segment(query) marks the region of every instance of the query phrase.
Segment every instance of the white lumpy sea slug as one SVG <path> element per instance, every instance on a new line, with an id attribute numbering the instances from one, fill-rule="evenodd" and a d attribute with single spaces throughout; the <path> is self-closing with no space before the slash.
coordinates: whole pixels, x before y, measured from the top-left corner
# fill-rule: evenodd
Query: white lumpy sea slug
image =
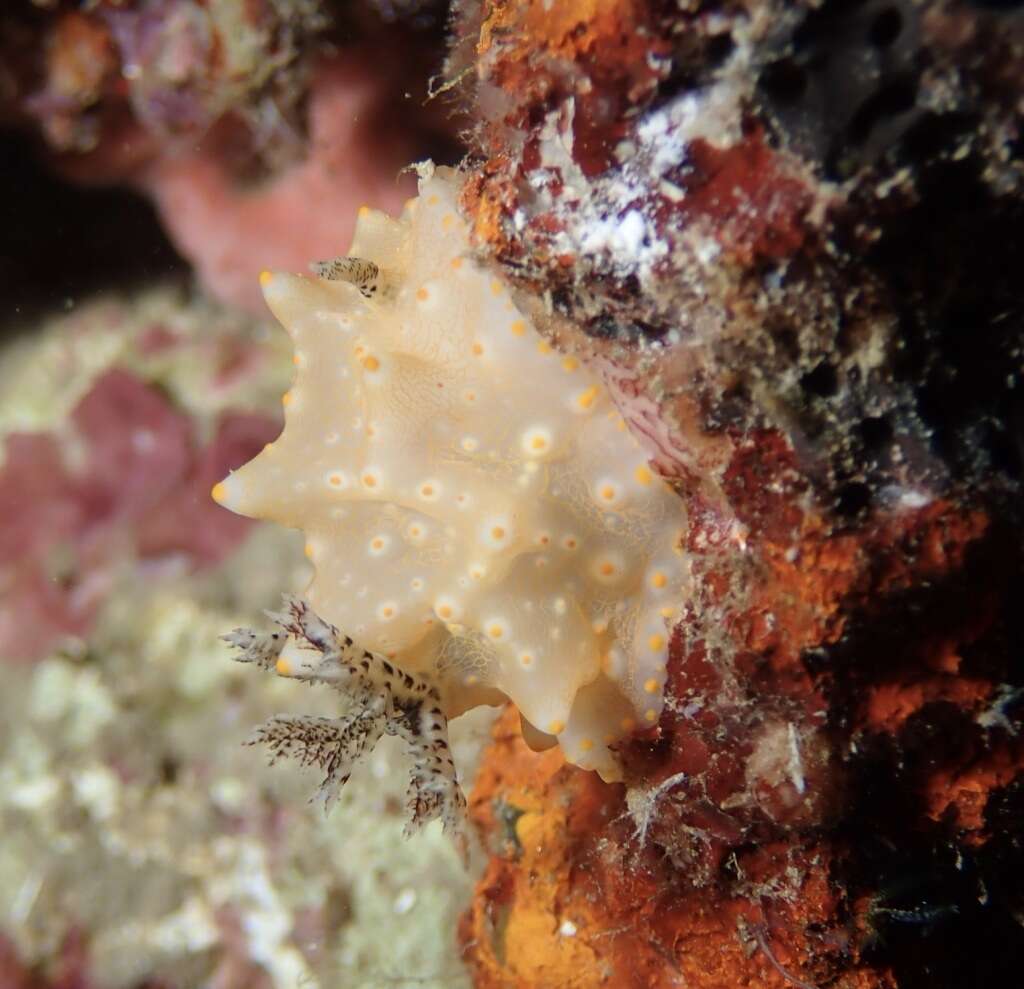
<path id="1" fill-rule="evenodd" d="M 349 256 L 316 266 L 317 276 L 266 273 L 261 277 L 266 303 L 294 340 L 295 380 L 284 398 L 286 425 L 280 438 L 214 488 L 215 499 L 234 511 L 304 530 L 315 575 L 301 598 L 288 602 L 273 635 L 239 630 L 228 637 L 246 659 L 288 676 L 332 683 L 355 700 L 354 712 L 339 720 L 278 718 L 260 730 L 260 740 L 328 771 L 323 785 L 329 799 L 345 780 L 352 762 L 383 733 L 404 735 L 417 756 L 409 798 L 414 823 L 437 816 L 452 824 L 463 802 L 447 750 L 446 721 L 476 705 L 514 701 L 522 716 L 527 740 L 537 747 L 558 743 L 570 761 L 611 781 L 622 776 L 612 745 L 638 728 L 657 723 L 663 702 L 669 636 L 686 571 L 680 544 L 684 521 L 680 499 L 652 471 L 598 376 L 576 357 L 555 351 L 514 303 L 504 283 L 474 259 L 456 201 L 460 183 L 454 170 L 422 168 L 419 193 L 397 220 L 363 208 Z"/>

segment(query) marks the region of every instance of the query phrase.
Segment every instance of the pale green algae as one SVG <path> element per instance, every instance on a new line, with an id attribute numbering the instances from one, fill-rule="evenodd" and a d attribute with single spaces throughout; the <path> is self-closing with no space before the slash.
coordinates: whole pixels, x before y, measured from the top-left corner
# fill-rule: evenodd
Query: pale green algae
<path id="1" fill-rule="evenodd" d="M 262 750 L 241 744 L 257 724 L 282 711 L 336 715 L 335 698 L 236 664 L 219 635 L 277 603 L 282 590 L 303 587 L 308 574 L 297 535 L 261 526 L 222 567 L 195 578 L 125 580 L 86 641 L 76 641 L 32 667 L 4 664 L 0 708 L 0 927 L 28 963 L 52 961 L 69 929 L 85 933 L 94 983 L 116 989 L 156 976 L 177 988 L 226 983 L 254 963 L 276 988 L 468 987 L 456 944 L 457 919 L 468 903 L 473 879 L 436 823 L 409 842 L 401 838 L 407 767 L 398 746 L 382 744 L 351 779 L 330 817 L 306 801 L 314 778 L 287 764 L 267 768 Z M 279 382 L 238 385 L 213 401 L 201 386 L 206 369 L 191 344 L 141 361 L 129 340 L 159 314 L 202 350 L 212 311 L 205 305 L 186 306 L 175 293 L 155 292 L 130 305 L 111 301 L 53 322 L 41 336 L 18 343 L 20 367 L 37 382 L 22 389 L 5 358 L 3 375 L 12 386 L 0 404 L 1 428 L 55 427 L 95 376 L 113 361 L 157 382 L 201 421 L 223 407 L 270 409 L 277 401 Z M 482 709 L 452 725 L 456 763 L 468 774 L 485 742 L 491 713 Z M 263 340 L 261 327 L 213 312 L 214 333 L 238 332 L 251 342 Z M 268 339 L 264 378 L 287 377 L 285 358 Z M 69 333 L 65 320 L 99 319 L 101 332 Z M 59 387 L 60 368 L 75 368 Z"/>

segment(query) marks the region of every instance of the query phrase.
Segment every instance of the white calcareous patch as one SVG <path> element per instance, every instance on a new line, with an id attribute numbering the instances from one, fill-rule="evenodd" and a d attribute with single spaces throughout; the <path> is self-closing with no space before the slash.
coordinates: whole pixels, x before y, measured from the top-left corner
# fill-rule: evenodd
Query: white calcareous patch
<path id="1" fill-rule="evenodd" d="M 271 454 L 262 454 L 214 489 L 216 498 L 235 511 L 302 529 L 312 548 L 316 574 L 308 593 L 325 621 L 374 645 L 386 641 L 388 659 L 401 671 L 434 679 L 447 716 L 508 697 L 539 732 L 556 736 L 568 759 L 614 780 L 621 774 L 611 746 L 630 731 L 655 723 L 662 707 L 673 601 L 682 594 L 688 561 L 677 545 L 685 527 L 680 500 L 650 469 L 645 453 L 620 423 L 601 378 L 576 356 L 557 353 L 515 306 L 504 284 L 473 259 L 465 225 L 457 214 L 458 177 L 440 168 L 421 180 L 420 197 L 397 219 L 362 210 L 349 257 L 317 268 L 322 277 L 276 274 L 261 278 L 268 304 L 302 353 L 285 407 L 286 427 Z M 341 579 L 351 572 L 369 592 L 361 599 Z"/>

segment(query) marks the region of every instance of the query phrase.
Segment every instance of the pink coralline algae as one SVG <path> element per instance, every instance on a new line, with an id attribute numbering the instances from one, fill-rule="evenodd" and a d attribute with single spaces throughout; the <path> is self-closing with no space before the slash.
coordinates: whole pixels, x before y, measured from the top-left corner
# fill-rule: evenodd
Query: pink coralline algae
<path id="1" fill-rule="evenodd" d="M 90 153 L 132 133 L 143 152 L 168 139 L 194 139 L 228 116 L 267 143 L 276 143 L 280 154 L 294 148 L 295 107 L 301 99 L 305 49 L 329 23 L 317 0 L 256 0 L 241 4 L 228 0 L 100 0 L 86 5 L 58 3 L 36 5 L 50 10 L 12 10 L 3 25 L 5 109 L 38 122 L 47 143 L 58 152 Z M 109 163 L 132 161 L 113 150 Z"/>
<path id="2" fill-rule="evenodd" d="M 261 312 L 255 277 L 263 266 L 302 269 L 312 257 L 336 255 L 352 236 L 351 218 L 362 204 L 395 211 L 415 187 L 400 174 L 405 165 L 450 140 L 452 122 L 437 109 L 422 105 L 440 13 L 428 4 L 355 4 L 342 9 L 313 0 L 209 0 L 131 0 L 116 3 L 105 0 L 81 10 L 15 12 L 0 20 L 0 117 L 39 133 L 62 175 L 87 184 L 129 183 L 153 198 L 174 244 L 193 266 L 204 287 L 224 301 Z"/>
<path id="3" fill-rule="evenodd" d="M 87 945 L 79 932 L 70 931 L 58 949 L 58 957 L 50 972 L 44 974 L 23 963 L 14 946 L 6 937 L 0 934 L 0 988 L 5 989 L 98 989 L 89 974 Z M 160 989 L 157 983 L 151 983 L 147 989 Z"/>
<path id="4" fill-rule="evenodd" d="M 103 374 L 76 406 L 64 431 L 47 433 L 13 433 L 6 437 L 4 464 L 0 470 L 0 622 L 0 652 L 5 658 L 30 659 L 40 656 L 64 636 L 81 636 L 88 630 L 102 602 L 116 586 L 123 565 L 134 558 L 149 566 L 175 561 L 189 568 L 213 565 L 240 543 L 249 523 L 211 504 L 207 496 L 211 481 L 249 458 L 277 433 L 278 424 L 262 415 L 229 412 L 221 415 L 212 438 L 203 445 L 194 434 L 191 421 L 159 391 L 125 370 L 113 369 Z"/>
<path id="5" fill-rule="evenodd" d="M 381 134 L 375 128 L 376 108 L 384 89 L 364 56 L 326 61 L 315 74 L 311 91 L 308 155 L 252 189 L 235 178 L 223 148 L 213 143 L 194 153 L 164 156 L 145 171 L 142 182 L 152 195 L 177 246 L 196 267 L 206 286 L 218 296 L 257 312 L 264 310 L 256 276 L 266 267 L 303 271 L 311 258 L 335 256 L 351 239 L 356 209 L 367 203 L 394 213 L 414 190 L 413 181 L 398 174 L 415 150 L 401 133 Z"/>

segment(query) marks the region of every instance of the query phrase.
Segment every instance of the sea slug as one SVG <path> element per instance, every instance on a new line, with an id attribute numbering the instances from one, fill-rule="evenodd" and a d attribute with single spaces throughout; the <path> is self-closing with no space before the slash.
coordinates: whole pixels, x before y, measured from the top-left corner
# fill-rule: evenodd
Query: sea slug
<path id="1" fill-rule="evenodd" d="M 656 724 L 662 707 L 669 637 L 688 575 L 681 542 L 686 522 L 679 497 L 652 470 L 598 377 L 578 356 L 557 352 L 515 305 L 504 282 L 475 260 L 456 204 L 460 180 L 454 170 L 421 168 L 420 192 L 398 219 L 361 209 L 349 258 L 314 266 L 315 277 L 264 272 L 261 281 L 267 304 L 295 341 L 295 381 L 284 397 L 286 425 L 280 439 L 213 489 L 216 500 L 240 513 L 303 529 L 316 574 L 303 598 L 318 616 L 395 670 L 435 685 L 441 710 L 449 719 L 480 703 L 515 702 L 533 745 L 559 744 L 570 761 L 614 781 L 622 775 L 612 746 L 636 729 Z M 313 669 L 296 643 L 280 642 L 279 673 Z"/>

